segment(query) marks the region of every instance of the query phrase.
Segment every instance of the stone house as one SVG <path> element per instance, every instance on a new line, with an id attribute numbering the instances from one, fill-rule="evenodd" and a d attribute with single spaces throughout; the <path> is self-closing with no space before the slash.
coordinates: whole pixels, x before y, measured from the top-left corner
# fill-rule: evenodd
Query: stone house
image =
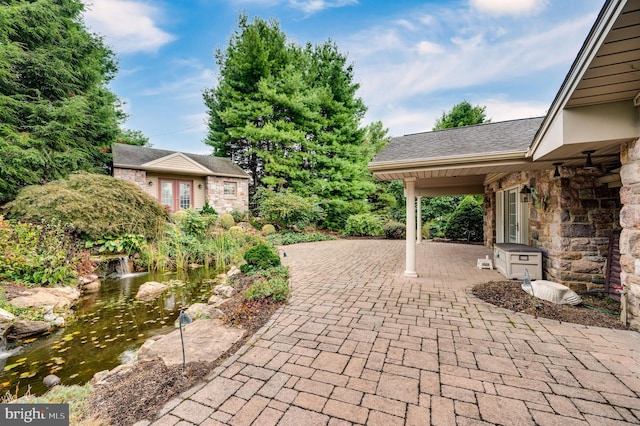
<path id="1" fill-rule="evenodd" d="M 623 314 L 634 329 L 640 329 L 640 3 L 629 0 L 607 0 L 545 117 L 531 118 L 409 135 L 392 139 L 388 145 L 368 166 L 380 180 L 403 179 L 407 198 L 406 276 L 417 276 L 415 257 L 416 237 L 420 224 L 416 214 L 416 202 L 423 196 L 466 194 L 484 194 L 484 243 L 491 248 L 498 243 L 519 243 L 538 248 L 542 251 L 544 278 L 565 284 L 577 290 L 604 288 L 622 295 Z"/>
<path id="2" fill-rule="evenodd" d="M 243 170 L 228 159 L 210 156 L 163 150 L 123 144 L 114 144 L 112 148 L 113 162 L 113 176 L 135 183 L 143 190 L 158 200 L 172 212 L 190 208 L 201 209 L 206 202 L 220 214 L 234 210 L 247 211 L 249 206 L 249 196 L 248 189 L 249 177 Z"/>

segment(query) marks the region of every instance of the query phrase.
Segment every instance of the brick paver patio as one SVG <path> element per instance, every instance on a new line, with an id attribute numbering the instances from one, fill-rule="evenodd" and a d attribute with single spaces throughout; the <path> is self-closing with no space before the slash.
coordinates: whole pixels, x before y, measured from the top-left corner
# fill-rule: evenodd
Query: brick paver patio
<path id="1" fill-rule="evenodd" d="M 209 377 L 208 382 L 167 403 L 155 425 L 277 425 L 462 425 L 597 425 L 640 424 L 640 334 L 561 323 L 499 309 L 467 293 L 472 284 L 503 279 L 496 271 L 476 269 L 476 260 L 490 253 L 485 247 L 426 242 L 418 246 L 418 279 L 404 278 L 404 241 L 377 240 L 342 240 L 287 246 L 285 263 L 291 266 L 292 298 L 251 341 Z"/>

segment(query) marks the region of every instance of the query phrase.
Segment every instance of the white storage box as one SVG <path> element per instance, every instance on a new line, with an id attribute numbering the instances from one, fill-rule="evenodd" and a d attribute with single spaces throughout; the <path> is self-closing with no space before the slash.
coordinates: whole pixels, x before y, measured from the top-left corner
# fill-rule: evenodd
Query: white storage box
<path id="1" fill-rule="evenodd" d="M 523 280 L 525 275 L 525 268 L 531 280 L 542 279 L 542 254 L 539 249 L 522 244 L 500 243 L 494 245 L 494 265 L 496 269 L 508 279 L 514 279 Z"/>

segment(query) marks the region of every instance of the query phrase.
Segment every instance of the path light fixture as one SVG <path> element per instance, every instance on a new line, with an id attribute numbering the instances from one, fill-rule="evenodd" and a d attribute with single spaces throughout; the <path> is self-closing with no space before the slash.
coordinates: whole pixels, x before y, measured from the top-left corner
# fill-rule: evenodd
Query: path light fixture
<path id="1" fill-rule="evenodd" d="M 180 309 L 179 320 L 180 335 L 181 341 L 182 351 L 183 363 L 182 370 L 183 376 L 186 372 L 186 365 L 185 348 L 184 344 L 182 328 L 183 324 L 186 325 L 192 323 L 192 320 L 187 313 Z"/>
<path id="2" fill-rule="evenodd" d="M 594 169 L 595 167 L 592 161 L 591 155 L 596 151 L 594 150 L 586 150 L 581 153 L 587 155 L 586 161 L 584 166 L 583 169 L 588 170 Z"/>

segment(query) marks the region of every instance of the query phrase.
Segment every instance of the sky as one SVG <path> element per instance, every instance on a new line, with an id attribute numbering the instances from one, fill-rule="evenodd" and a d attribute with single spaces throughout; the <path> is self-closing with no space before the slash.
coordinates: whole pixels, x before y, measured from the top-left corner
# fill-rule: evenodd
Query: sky
<path id="1" fill-rule="evenodd" d="M 250 17 L 277 20 L 290 42 L 320 44 L 332 39 L 354 68 L 354 79 L 360 86 L 358 94 L 369 109 L 361 125 L 380 120 L 391 137 L 431 130 L 437 118 L 463 100 L 486 107 L 486 116 L 494 122 L 545 115 L 605 0 L 459 0 L 455 1 L 373 0 L 86 0 L 85 23 L 91 32 L 101 35 L 118 57 L 119 71 L 109 87 L 124 103 L 124 111 L 130 116 L 123 127 L 141 131 L 155 148 L 203 154 L 211 153 L 211 148 L 202 141 L 206 138 L 208 113 L 202 98 L 203 90 L 217 86 L 218 70 L 214 55 L 216 49 L 225 49 L 242 11 Z"/>

